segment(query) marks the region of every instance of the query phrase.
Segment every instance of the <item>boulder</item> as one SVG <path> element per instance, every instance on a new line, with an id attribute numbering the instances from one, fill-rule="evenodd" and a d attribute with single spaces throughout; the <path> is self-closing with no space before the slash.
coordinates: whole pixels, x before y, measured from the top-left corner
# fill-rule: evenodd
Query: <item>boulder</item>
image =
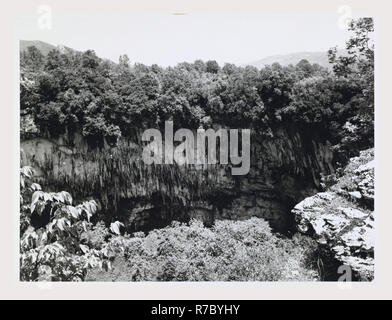
<path id="1" fill-rule="evenodd" d="M 358 157 L 351 159 L 343 175 L 334 186 L 330 187 L 326 192 L 322 192 L 310 197 L 306 198 L 295 206 L 291 211 L 295 218 L 297 231 L 310 235 L 317 240 L 319 244 L 331 252 L 336 260 L 342 264 L 350 266 L 358 280 L 372 280 L 374 276 L 374 255 L 375 237 L 374 220 L 372 206 L 369 202 L 362 203 L 357 200 L 363 198 L 374 201 L 374 160 L 366 161 L 372 152 L 366 151 Z"/>

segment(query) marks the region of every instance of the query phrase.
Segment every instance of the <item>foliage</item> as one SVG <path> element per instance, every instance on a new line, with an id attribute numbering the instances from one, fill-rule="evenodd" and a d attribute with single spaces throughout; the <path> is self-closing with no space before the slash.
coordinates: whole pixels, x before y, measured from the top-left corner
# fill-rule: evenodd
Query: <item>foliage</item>
<path id="1" fill-rule="evenodd" d="M 40 135 L 56 136 L 80 132 L 92 146 L 117 145 L 106 153 L 82 152 L 63 158 L 62 153 L 37 165 L 46 172 L 47 185 L 61 186 L 60 190 L 71 188 L 78 199 L 100 194 L 99 202 L 107 209 L 108 203 L 119 204 L 119 197 L 144 197 L 171 208 L 202 199 L 205 194 L 211 194 L 211 185 L 219 190 L 218 166 L 208 171 L 182 169 L 176 166 L 145 166 L 139 162 L 129 160 L 136 154 L 133 149 L 124 145 L 125 137 L 136 140 L 142 129 L 163 126 L 164 120 L 174 120 L 175 127 L 208 128 L 214 124 L 239 128 L 252 128 L 259 135 L 273 137 L 277 127 L 295 127 L 308 133 L 317 133 L 332 142 L 343 161 L 357 151 L 374 145 L 374 47 L 372 43 L 373 21 L 370 17 L 352 21 L 349 28 L 354 34 L 347 43 L 348 54 L 338 58 L 333 48 L 329 53 L 334 72 L 303 60 L 296 65 L 282 66 L 276 63 L 261 69 L 226 64 L 221 68 L 216 61 L 197 61 L 166 68 L 131 63 L 126 55 L 120 57 L 118 64 L 100 58 L 91 50 L 83 52 L 53 50 L 45 57 L 33 46 L 21 54 L 21 78 L 20 87 L 21 131 L 23 136 Z M 49 280 L 60 281 L 85 280 L 87 275 L 95 279 L 184 281 L 253 280 L 262 281 L 315 279 L 316 248 L 307 238 L 297 236 L 292 239 L 283 239 L 272 233 L 265 221 L 255 218 L 245 221 L 217 221 L 210 230 L 195 220 L 185 224 L 174 223 L 169 227 L 144 234 L 122 235 L 125 226 L 112 218 L 109 228 L 102 222 L 95 224 L 98 205 L 93 199 L 76 205 L 68 192 L 43 192 L 39 184 L 32 182 L 34 172 L 29 166 L 20 170 L 21 204 L 20 236 L 21 281 Z M 108 273 L 88 270 L 99 266 L 107 270 L 113 257 L 115 269 Z M 334 176 L 324 177 L 323 182 L 326 187 L 337 179 L 339 172 Z M 351 191 L 352 180 L 343 180 L 345 189 Z M 87 184 L 90 194 L 85 194 Z"/>
<path id="2" fill-rule="evenodd" d="M 372 146 L 373 142 L 374 94 L 374 49 L 372 43 L 373 21 L 370 17 L 352 21 L 349 29 L 354 33 L 347 43 L 348 56 L 337 57 L 335 49 L 330 50 L 330 60 L 333 65 L 333 73 L 316 64 L 311 64 L 306 60 L 302 60 L 296 65 L 282 66 L 276 63 L 259 70 L 253 67 L 240 67 L 230 64 L 220 67 L 217 62 L 212 60 L 205 62 L 198 60 L 192 63 L 181 63 L 174 67 L 163 68 L 153 65 L 131 64 L 127 55 L 120 56 L 118 64 L 101 59 L 91 50 L 83 52 L 52 50 L 47 56 L 43 56 L 33 46 L 24 52 L 21 58 L 21 110 L 34 118 L 35 124 L 43 134 L 57 135 L 65 133 L 81 132 L 95 145 L 102 145 L 103 141 L 115 144 L 119 137 L 133 137 L 138 129 L 162 126 L 164 121 L 170 119 L 179 127 L 197 128 L 219 124 L 235 127 L 252 127 L 261 135 L 271 136 L 277 125 L 295 125 L 300 128 L 309 128 L 321 132 L 336 145 L 336 149 L 343 154 Z"/>
<path id="3" fill-rule="evenodd" d="M 112 270 L 107 273 L 92 270 L 89 274 L 88 279 L 100 280 L 129 281 L 257 281 L 300 280 L 309 281 L 317 279 L 314 263 L 317 252 L 315 245 L 312 241 L 305 237 L 297 235 L 292 239 L 283 239 L 273 234 L 267 222 L 256 217 L 245 221 L 217 221 L 211 229 L 204 227 L 200 221 L 193 220 L 188 224 L 173 222 L 171 226 L 161 229 L 154 230 L 146 235 L 141 232 L 136 233 L 131 236 L 112 236 L 106 247 L 109 252 L 116 252 Z"/>
<path id="4" fill-rule="evenodd" d="M 346 42 L 347 56 L 336 57 L 336 48 L 329 50 L 329 57 L 330 61 L 333 65 L 334 72 L 339 79 L 343 79 L 357 89 L 352 92 L 352 98 L 345 104 L 346 114 L 345 121 L 339 131 L 341 143 L 340 145 L 344 153 L 348 150 L 361 150 L 370 147 L 374 145 L 374 39 L 372 34 L 374 31 L 374 23 L 372 18 L 359 18 L 361 19 L 351 21 L 349 25 L 349 30 L 355 34 Z"/>
<path id="5" fill-rule="evenodd" d="M 113 221 L 108 229 L 103 222 L 91 223 L 91 219 L 98 209 L 97 203 L 92 200 L 73 205 L 73 200 L 69 192 L 43 192 L 38 184 L 30 182 L 34 173 L 30 167 L 22 167 L 21 172 L 21 205 L 20 276 L 22 281 L 75 281 L 109 279 L 132 281 L 152 280 L 157 281 L 239 281 L 316 280 L 317 274 L 314 263 L 317 255 L 316 247 L 309 239 L 297 235 L 291 239 L 281 238 L 273 234 L 267 222 L 256 217 L 245 221 L 217 221 L 211 229 L 204 227 L 201 221 L 193 220 L 188 224 L 173 222 L 171 226 L 161 229 L 156 229 L 145 235 L 142 231 L 131 235 L 122 235 L 124 226 L 120 221 Z M 115 270 L 110 271 L 112 259 Z M 104 269 L 105 273 L 98 271 L 97 267 Z"/>
<path id="6" fill-rule="evenodd" d="M 24 166 L 21 170 L 21 218 L 20 261 L 20 280 L 25 281 L 77 281 L 84 280 L 88 269 L 99 266 L 107 270 L 110 266 L 106 252 L 82 243 L 82 234 L 93 228 L 90 219 L 97 211 L 97 204 L 94 200 L 87 201 L 75 206 L 71 205 L 73 201 L 70 194 L 64 191 L 56 193 L 52 192 L 48 193 L 41 190 L 40 186 L 36 183 L 26 186 L 33 175 L 32 169 Z M 25 204 L 25 199 L 32 195 L 30 204 Z"/>

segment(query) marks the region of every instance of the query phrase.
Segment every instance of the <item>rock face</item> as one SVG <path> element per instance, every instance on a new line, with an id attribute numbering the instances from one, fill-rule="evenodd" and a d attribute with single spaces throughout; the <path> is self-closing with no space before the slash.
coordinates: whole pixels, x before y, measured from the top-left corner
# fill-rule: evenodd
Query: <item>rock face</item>
<path id="1" fill-rule="evenodd" d="M 297 201 L 317 192 L 320 183 L 319 179 L 320 173 L 329 174 L 334 172 L 333 161 L 333 154 L 328 141 L 323 140 L 316 136 L 293 130 L 280 128 L 275 130 L 273 137 L 263 137 L 251 136 L 251 164 L 249 173 L 244 176 L 232 176 L 227 172 L 223 173 L 219 180 L 219 188 L 222 195 L 216 199 L 207 199 L 208 206 L 196 204 L 189 212 L 191 217 L 197 216 L 207 223 L 215 219 L 229 219 L 238 220 L 256 217 L 266 219 L 274 229 L 283 232 L 287 231 L 292 225 L 290 210 Z"/>
<path id="2" fill-rule="evenodd" d="M 374 276 L 374 253 L 375 239 L 374 216 L 374 149 L 369 149 L 360 153 L 359 157 L 352 158 L 335 184 L 329 187 L 326 191 L 307 198 L 296 205 L 292 211 L 295 218 L 298 231 L 310 235 L 316 239 L 320 245 L 330 251 L 336 260 L 342 264 L 350 267 L 356 280 L 372 280 Z"/>
<path id="3" fill-rule="evenodd" d="M 130 168 L 131 173 L 123 174 L 131 161 L 130 157 L 141 159 L 141 147 L 137 140 L 126 143 L 128 148 L 107 146 L 101 149 L 90 149 L 80 135 L 76 135 L 73 140 L 61 138 L 54 139 L 38 138 L 20 141 L 23 150 L 22 165 L 33 165 L 42 176 L 41 184 L 45 187 L 45 182 L 50 181 L 49 189 L 62 189 L 70 191 L 84 198 L 91 197 L 99 201 L 112 204 L 112 208 L 108 208 L 109 214 L 116 213 L 131 231 L 159 227 L 175 219 L 183 221 L 193 217 L 203 220 L 206 224 L 210 224 L 216 219 L 246 219 L 254 216 L 268 220 L 272 227 L 280 231 L 285 231 L 292 223 L 290 211 L 294 204 L 308 196 L 317 192 L 319 185 L 319 175 L 333 173 L 333 154 L 328 141 L 317 136 L 317 132 L 308 132 L 304 129 L 292 128 L 276 128 L 271 136 L 266 137 L 256 133 L 251 134 L 251 148 L 250 171 L 246 176 L 232 176 L 229 170 L 221 168 L 206 196 L 196 200 L 189 197 L 204 190 L 200 186 L 187 190 L 183 183 L 191 174 L 185 170 L 182 174 L 175 172 L 157 173 L 156 177 L 150 176 L 151 180 L 147 187 L 137 183 L 138 175 L 142 176 L 144 169 Z M 169 188 L 172 194 L 163 199 L 162 192 L 166 195 Z M 167 179 L 164 181 L 153 181 L 155 177 Z M 111 154 L 117 154 L 116 158 L 111 162 Z M 152 188 L 156 194 L 151 195 Z"/>

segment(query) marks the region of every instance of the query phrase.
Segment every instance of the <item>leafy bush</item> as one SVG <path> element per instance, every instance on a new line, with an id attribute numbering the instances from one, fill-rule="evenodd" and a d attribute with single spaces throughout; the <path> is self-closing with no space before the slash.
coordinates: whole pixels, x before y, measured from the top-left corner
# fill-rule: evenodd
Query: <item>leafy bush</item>
<path id="1" fill-rule="evenodd" d="M 33 169 L 24 166 L 21 170 L 21 219 L 20 260 L 20 280 L 25 281 L 75 281 L 84 280 L 88 269 L 99 266 L 105 269 L 110 267 L 106 252 L 82 242 L 82 234 L 92 229 L 91 217 L 97 211 L 97 205 L 94 200 L 84 202 L 76 206 L 72 206 L 72 196 L 67 192 L 52 193 L 43 192 L 38 184 L 34 183 L 29 186 L 26 185 L 33 176 Z M 31 203 L 27 205 L 25 201 L 32 192 Z M 94 232 L 98 227 L 93 228 Z"/>
<path id="2" fill-rule="evenodd" d="M 86 201 L 73 206 L 73 199 L 68 192 L 44 192 L 38 184 L 31 182 L 34 172 L 30 167 L 22 167 L 21 172 L 21 229 L 20 252 L 20 276 L 22 281 L 73 281 L 96 280 L 151 281 L 266 281 L 289 280 L 316 280 L 318 276 L 314 264 L 318 249 L 310 239 L 296 235 L 293 239 L 282 238 L 272 233 L 268 223 L 262 219 L 254 218 L 244 221 L 217 221 L 212 228 L 205 228 L 202 222 L 193 219 L 189 224 L 173 222 L 171 226 L 154 230 L 147 234 L 140 232 L 129 235 L 121 235 L 123 224 L 115 220 L 108 229 L 102 221 L 92 225 L 90 218 L 96 213 L 98 206 L 94 200 Z M 114 269 L 110 271 L 111 265 L 112 260 Z M 105 272 L 98 271 L 97 266 Z"/>
<path id="3" fill-rule="evenodd" d="M 107 252 L 116 252 L 112 271 L 105 273 L 92 270 L 88 275 L 88 280 L 141 281 L 240 281 L 317 280 L 317 275 L 314 264 L 316 251 L 316 246 L 311 240 L 301 236 L 297 236 L 292 239 L 280 238 L 272 233 L 267 222 L 256 217 L 245 221 L 217 221 L 211 229 L 204 227 L 200 221 L 192 220 L 188 225 L 175 222 L 170 226 L 162 229 L 153 230 L 147 235 L 140 233 L 129 236 L 116 236 L 110 239 L 106 247 Z"/>

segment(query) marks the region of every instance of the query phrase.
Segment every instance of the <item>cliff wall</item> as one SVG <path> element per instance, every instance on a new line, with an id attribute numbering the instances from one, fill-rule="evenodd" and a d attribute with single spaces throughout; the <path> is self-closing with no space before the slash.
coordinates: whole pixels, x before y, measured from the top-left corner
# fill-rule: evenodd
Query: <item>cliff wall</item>
<path id="1" fill-rule="evenodd" d="M 333 154 L 328 141 L 322 139 L 316 134 L 295 130 L 276 128 L 273 137 L 262 137 L 253 132 L 251 138 L 251 164 L 249 173 L 244 176 L 232 176 L 230 168 L 222 165 L 210 166 L 203 170 L 188 166 L 166 165 L 157 165 L 147 166 L 141 160 L 142 146 L 137 142 L 122 140 L 114 147 L 105 143 L 103 148 L 91 148 L 81 135 L 75 134 L 72 139 L 58 138 L 32 138 L 21 141 L 22 154 L 21 159 L 22 165 L 30 165 L 36 169 L 39 182 L 49 190 L 67 190 L 77 199 L 90 198 L 98 199 L 107 218 L 116 217 L 123 221 L 131 231 L 149 229 L 163 226 L 174 219 L 184 221 L 195 216 L 210 225 L 216 218 L 243 219 L 253 216 L 264 218 L 269 221 L 272 227 L 281 230 L 286 230 L 292 226 L 293 220 L 290 210 L 295 204 L 318 191 L 320 180 L 320 174 L 329 174 L 333 172 Z"/>

